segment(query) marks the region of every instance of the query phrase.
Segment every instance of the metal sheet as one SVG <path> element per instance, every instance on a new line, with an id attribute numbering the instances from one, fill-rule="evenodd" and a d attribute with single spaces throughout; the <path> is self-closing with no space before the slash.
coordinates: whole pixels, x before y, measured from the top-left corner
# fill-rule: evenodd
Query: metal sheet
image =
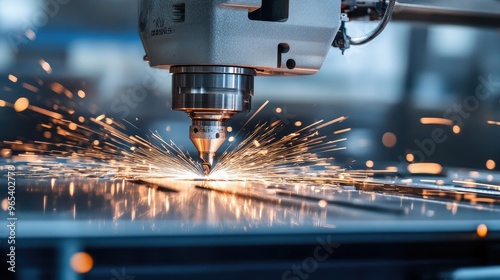
<path id="1" fill-rule="evenodd" d="M 500 230 L 500 194 L 493 181 L 489 186 L 462 186 L 459 180 L 448 178 L 436 178 L 442 181 L 439 185 L 433 183 L 435 178 L 427 177 L 413 177 L 412 182 L 407 179 L 377 179 L 351 185 L 330 184 L 323 182 L 313 182 L 272 184 L 256 181 L 197 181 L 154 179 L 135 181 L 104 179 L 77 179 L 73 178 L 41 179 L 18 178 L 16 194 L 16 214 L 22 224 L 17 231 L 20 238 L 57 237 L 114 236 L 154 236 L 240 234 L 267 234 L 329 232 L 345 233 L 390 232 L 408 232 L 475 231 L 479 224 L 487 224 L 490 231 Z M 7 212 L 3 211 L 1 216 L 6 216 Z"/>

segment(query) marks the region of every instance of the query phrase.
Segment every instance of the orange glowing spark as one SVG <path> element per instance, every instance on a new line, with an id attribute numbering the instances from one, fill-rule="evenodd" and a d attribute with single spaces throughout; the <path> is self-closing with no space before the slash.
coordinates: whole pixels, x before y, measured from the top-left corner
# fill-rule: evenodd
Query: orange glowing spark
<path id="1" fill-rule="evenodd" d="M 27 98 L 23 97 L 22 97 L 18 99 L 17 100 L 14 104 L 14 108 L 16 112 L 21 112 L 25 110 L 29 107 L 29 100 Z"/>
<path id="2" fill-rule="evenodd" d="M 64 93 L 68 98 L 72 99 L 73 97 L 73 93 L 67 89 L 66 90 L 65 88 Z"/>
<path id="3" fill-rule="evenodd" d="M 30 105 L 29 104 L 28 108 L 33 111 L 50 117 L 54 119 L 62 119 L 63 117 L 61 114 L 53 112 L 50 111 L 36 106 Z"/>
<path id="4" fill-rule="evenodd" d="M 16 83 L 18 80 L 19 79 L 15 76 L 11 74 L 7 76 L 9 77 L 8 78 L 11 82 Z"/>
<path id="5" fill-rule="evenodd" d="M 7 211 L 8 210 L 9 202 L 7 198 L 3 199 L 1 202 L 1 206 L 3 211 Z"/>
<path id="6" fill-rule="evenodd" d="M 26 89 L 35 93 L 38 93 L 39 91 L 40 90 L 36 87 L 32 85 L 26 83 L 22 83 L 22 87 Z"/>
<path id="7" fill-rule="evenodd" d="M 410 153 L 406 155 L 406 160 L 409 162 L 413 162 L 414 160 L 414 155 Z"/>
<path id="8" fill-rule="evenodd" d="M 78 93 L 77 93 L 79 97 L 83 99 L 84 97 L 85 99 L 86 94 L 83 90 L 79 90 Z"/>
<path id="9" fill-rule="evenodd" d="M 408 165 L 408 171 L 413 174 L 439 174 L 441 173 L 443 169 L 441 165 L 437 163 L 413 163 Z"/>
<path id="10" fill-rule="evenodd" d="M 338 174 L 341 168 L 330 165 L 331 158 L 319 156 L 322 154 L 344 149 L 346 148 L 336 146 L 347 138 L 326 142 L 326 135 L 322 135 L 319 128 L 325 128 L 321 120 L 299 129 L 291 133 L 278 138 L 276 130 L 279 126 L 265 123 L 257 125 L 248 135 L 231 150 L 227 149 L 223 153 L 208 178 L 215 179 L 244 179 L 253 180 L 257 178 L 260 180 L 281 181 L 309 180 L 311 178 L 320 178 L 331 181 L 342 180 Z M 330 124 L 339 122 L 345 118 L 339 118 L 325 123 Z M 229 143 L 233 142 L 235 137 L 229 137 Z"/>
<path id="11" fill-rule="evenodd" d="M 481 224 L 477 227 L 476 231 L 476 235 L 477 233 L 478 237 L 483 238 L 487 236 L 488 230 L 487 226 L 485 224 Z"/>
<path id="12" fill-rule="evenodd" d="M 62 94 L 64 91 L 65 90 L 64 86 L 59 83 L 55 82 L 50 85 L 51 90 L 55 92 L 55 93 Z"/>
<path id="13" fill-rule="evenodd" d="M 78 125 L 72 122 L 70 124 L 69 122 L 68 128 L 71 130 L 76 130 L 78 126 Z"/>
<path id="14" fill-rule="evenodd" d="M 351 128 L 346 128 L 344 129 L 338 130 L 333 132 L 333 134 L 337 135 L 340 134 L 345 133 L 351 131 Z"/>
<path id="15" fill-rule="evenodd" d="M 318 126 L 317 129 L 320 129 L 326 127 L 335 123 L 339 123 L 342 122 L 348 118 L 344 116 L 342 116 L 327 122 Z"/>
<path id="16" fill-rule="evenodd" d="M 267 100 L 259 107 L 260 108 L 256 110 L 248 119 L 243 126 L 243 127 L 247 127 L 246 126 L 262 109 L 269 103 L 269 100 Z"/>
<path id="17" fill-rule="evenodd" d="M 70 196 L 73 196 L 74 194 L 74 182 L 70 182 L 69 188 L 69 192 Z"/>
<path id="18" fill-rule="evenodd" d="M 49 74 L 53 73 L 52 72 L 52 69 L 49 63 L 42 59 L 38 61 L 40 62 L 39 63 L 44 71 L 45 71 Z"/>
<path id="19" fill-rule="evenodd" d="M 12 153 L 12 150 L 10 149 L 5 148 L 0 150 L 0 155 L 3 157 L 10 157 Z"/>
<path id="20" fill-rule="evenodd" d="M 88 253 L 84 252 L 78 252 L 71 256 L 70 261 L 71 268 L 76 272 L 79 273 L 86 273 L 90 271 L 93 267 L 94 262 L 93 259 Z"/>
<path id="21" fill-rule="evenodd" d="M 183 151 L 171 141 L 165 141 L 155 132 L 147 140 L 139 136 L 126 133 L 124 124 L 119 121 L 108 118 L 103 114 L 94 118 L 90 117 L 86 124 L 84 117 L 68 116 L 75 111 L 62 104 L 56 106 L 64 112 L 65 116 L 28 104 L 28 109 L 50 117 L 50 128 L 46 123 L 40 127 L 56 130 L 42 132 L 45 139 L 51 139 L 53 133 L 63 136 L 63 141 L 49 142 L 35 141 L 24 146 L 23 160 L 28 161 L 34 167 L 37 161 L 39 169 L 34 168 L 35 176 L 53 178 L 55 174 L 61 174 L 79 176 L 103 176 L 117 178 L 202 178 L 203 170 L 200 164 Z M 329 140 L 331 132 L 326 133 L 327 126 L 344 121 L 345 116 L 327 122 L 319 121 L 299 128 L 292 133 L 282 136 L 276 131 L 284 124 L 260 124 L 230 150 L 226 150 L 221 156 L 210 177 L 215 178 L 259 179 L 273 181 L 300 181 L 312 178 L 335 182 L 349 180 L 365 179 L 369 173 L 361 171 L 355 172 L 347 172 L 339 166 L 332 165 L 332 157 L 328 157 L 328 153 L 344 149 L 341 145 L 347 138 Z M 59 83 L 53 83 L 49 86 L 55 92 L 63 92 L 67 90 Z M 247 121 L 246 124 L 258 114 L 270 101 L 266 101 Z M 229 137 L 229 143 L 233 143 L 241 130 L 234 136 Z M 74 168 L 85 164 L 89 169 Z M 77 125 L 75 119 L 79 121 Z"/>
<path id="22" fill-rule="evenodd" d="M 398 172 L 398 167 L 394 166 L 387 166 L 386 169 L 386 171 L 391 172 Z"/>
<path id="23" fill-rule="evenodd" d="M 387 132 L 383 134 L 382 138 L 382 142 L 385 147 L 390 148 L 394 147 L 395 146 L 397 142 L 397 138 L 395 134 L 391 132 Z"/>
<path id="24" fill-rule="evenodd" d="M 420 119 L 420 122 L 425 125 L 432 124 L 444 125 L 451 126 L 453 125 L 453 121 L 448 119 L 442 118 L 425 117 Z"/>
<path id="25" fill-rule="evenodd" d="M 459 134 L 461 130 L 460 126 L 456 125 L 454 125 L 452 129 L 455 134 Z"/>
<path id="26" fill-rule="evenodd" d="M 496 121 L 487 121 L 488 124 L 493 125 L 499 125 L 500 127 L 500 122 Z"/>
<path id="27" fill-rule="evenodd" d="M 486 165 L 487 169 L 491 170 L 495 169 L 496 165 L 495 161 L 490 159 L 488 161 L 487 159 Z"/>
<path id="28" fill-rule="evenodd" d="M 96 121 L 100 121 L 104 119 L 105 118 L 105 114 L 102 114 L 96 118 L 95 119 Z"/>

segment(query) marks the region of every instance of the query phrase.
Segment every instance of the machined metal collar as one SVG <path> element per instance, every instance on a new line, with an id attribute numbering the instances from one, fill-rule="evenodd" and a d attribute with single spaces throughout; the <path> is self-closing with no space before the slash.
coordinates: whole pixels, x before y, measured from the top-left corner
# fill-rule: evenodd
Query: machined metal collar
<path id="1" fill-rule="evenodd" d="M 254 90 L 254 82 L 255 70 L 247 68 L 228 66 L 175 66 L 170 69 L 172 76 L 172 109 L 185 111 L 190 114 L 194 112 L 196 116 L 204 112 L 212 114 L 220 114 L 229 117 L 234 114 L 251 109 L 251 100 Z"/>

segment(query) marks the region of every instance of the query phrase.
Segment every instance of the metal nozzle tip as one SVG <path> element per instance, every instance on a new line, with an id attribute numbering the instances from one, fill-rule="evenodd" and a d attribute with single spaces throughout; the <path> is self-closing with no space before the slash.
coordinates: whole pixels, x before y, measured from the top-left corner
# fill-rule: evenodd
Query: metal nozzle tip
<path id="1" fill-rule="evenodd" d="M 203 162 L 202 166 L 204 171 L 205 176 L 206 175 L 210 175 L 209 174 L 211 170 L 211 164 L 206 162 Z"/>
<path id="2" fill-rule="evenodd" d="M 223 143 L 226 138 L 226 127 L 222 121 L 202 120 L 193 120 L 193 124 L 190 128 L 190 138 L 199 153 L 199 157 L 202 161 L 203 169 L 206 175 L 210 172 L 214 163 L 215 156 L 218 149 Z"/>
<path id="3" fill-rule="evenodd" d="M 210 153 L 200 152 L 199 156 L 203 163 L 204 164 L 206 164 L 212 166 L 214 161 L 214 157 L 215 155 Z"/>
<path id="4" fill-rule="evenodd" d="M 202 161 L 202 165 L 205 175 L 207 175 L 210 173 L 213 163 L 214 159 L 214 155 L 212 155 L 208 153 L 200 153 L 200 157 Z"/>

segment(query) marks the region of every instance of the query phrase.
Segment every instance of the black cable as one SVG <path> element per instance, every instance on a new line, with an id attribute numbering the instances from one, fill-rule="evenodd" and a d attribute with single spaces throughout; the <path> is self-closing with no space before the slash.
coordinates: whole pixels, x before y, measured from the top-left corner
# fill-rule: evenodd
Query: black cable
<path id="1" fill-rule="evenodd" d="M 390 20 L 392 16 L 393 12 L 396 2 L 396 0 L 389 0 L 389 3 L 384 14 L 384 15 L 379 24 L 374 30 L 366 35 L 362 36 L 363 37 L 350 38 L 350 44 L 353 45 L 362 45 L 369 42 L 375 38 L 383 31 Z"/>

